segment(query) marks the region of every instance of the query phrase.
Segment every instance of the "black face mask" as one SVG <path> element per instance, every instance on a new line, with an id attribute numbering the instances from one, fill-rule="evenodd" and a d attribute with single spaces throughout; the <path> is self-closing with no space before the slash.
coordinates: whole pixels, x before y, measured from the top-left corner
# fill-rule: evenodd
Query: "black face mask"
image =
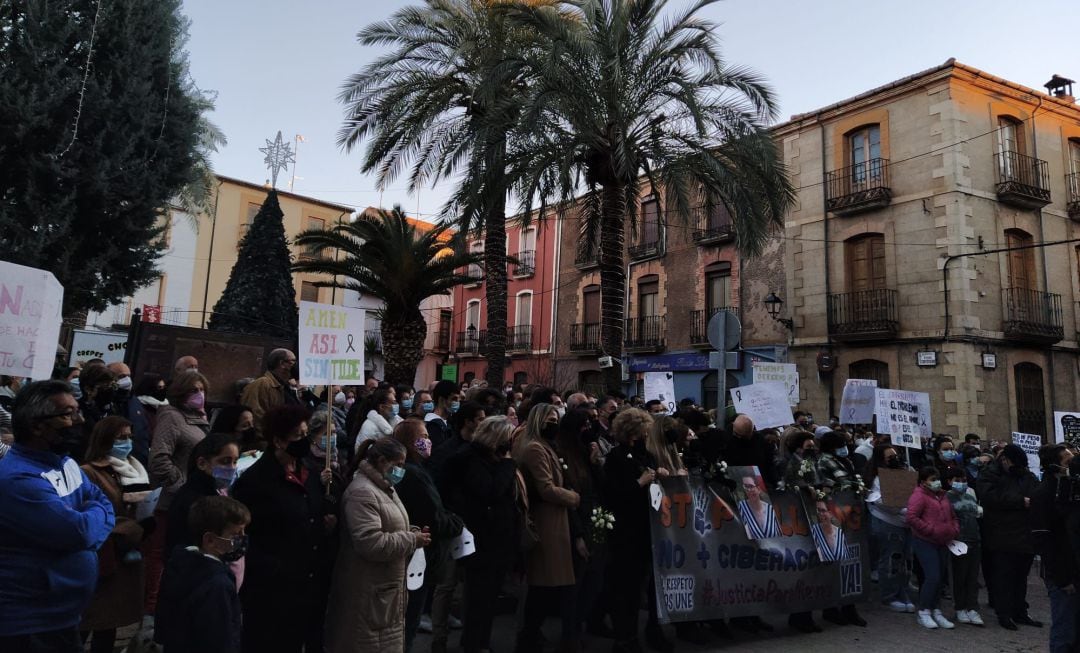
<path id="1" fill-rule="evenodd" d="M 510 452 L 511 448 L 510 444 L 505 444 L 499 446 L 495 448 L 494 452 L 496 456 L 503 457 Z"/>
<path id="2" fill-rule="evenodd" d="M 646 451 L 646 445 L 643 439 L 635 442 L 632 446 L 632 448 L 635 452 L 642 453 Z"/>
<path id="3" fill-rule="evenodd" d="M 243 442 L 248 443 L 252 442 L 256 439 L 257 435 L 256 429 L 252 426 L 251 428 L 245 429 L 240 432 L 241 437 Z"/>
<path id="4" fill-rule="evenodd" d="M 81 425 L 73 425 L 58 431 L 59 440 L 49 445 L 50 451 L 59 456 L 64 456 L 69 454 L 80 447 L 84 436 L 83 430 Z"/>
<path id="5" fill-rule="evenodd" d="M 299 440 L 289 441 L 285 449 L 285 452 L 296 459 L 302 459 L 310 453 L 310 442 L 306 437 Z"/>
<path id="6" fill-rule="evenodd" d="M 129 400 L 131 395 L 131 391 L 126 389 L 117 389 L 114 394 L 113 402 L 117 404 L 121 404 L 125 403 Z"/>
<path id="7" fill-rule="evenodd" d="M 548 423 L 543 426 L 541 433 L 541 436 L 546 440 L 550 441 L 554 441 L 558 433 L 558 424 Z"/>
<path id="8" fill-rule="evenodd" d="M 157 389 L 149 395 L 157 400 L 162 402 L 166 400 L 166 389 L 162 388 L 163 389 Z"/>
<path id="9" fill-rule="evenodd" d="M 117 391 L 111 387 L 106 387 L 98 390 L 95 396 L 95 401 L 98 405 L 103 406 L 107 405 L 113 401 Z"/>
<path id="10" fill-rule="evenodd" d="M 228 563 L 236 562 L 241 558 L 245 556 L 248 545 L 248 536 L 244 535 L 237 539 L 240 541 L 234 541 L 234 548 L 230 551 L 219 556 L 222 561 Z"/>
<path id="11" fill-rule="evenodd" d="M 903 464 L 898 457 L 894 457 L 889 459 L 886 464 L 887 467 L 893 469 L 898 469 L 903 467 Z"/>

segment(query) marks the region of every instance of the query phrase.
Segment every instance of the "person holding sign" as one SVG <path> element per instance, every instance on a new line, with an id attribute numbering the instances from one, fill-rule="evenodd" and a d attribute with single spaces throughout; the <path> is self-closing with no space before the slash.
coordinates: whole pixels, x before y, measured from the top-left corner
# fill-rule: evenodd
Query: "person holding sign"
<path id="1" fill-rule="evenodd" d="M 915 606 L 908 597 L 910 550 L 910 533 L 904 515 L 906 508 L 886 503 L 882 488 L 880 474 L 882 470 L 901 470 L 905 467 L 896 450 L 891 444 L 883 443 L 875 446 L 872 456 L 867 466 L 866 479 L 870 489 L 866 502 L 871 516 L 871 533 L 877 545 L 878 557 L 877 569 L 882 602 L 895 612 L 915 612 Z"/>
<path id="2" fill-rule="evenodd" d="M 936 468 L 924 467 L 919 472 L 918 485 L 908 502 L 906 517 L 912 533 L 912 549 L 924 572 L 924 579 L 920 589 L 917 619 L 920 626 L 929 629 L 952 629 L 955 625 L 947 619 L 938 606 L 949 553 L 947 545 L 959 535 L 959 524 Z"/>

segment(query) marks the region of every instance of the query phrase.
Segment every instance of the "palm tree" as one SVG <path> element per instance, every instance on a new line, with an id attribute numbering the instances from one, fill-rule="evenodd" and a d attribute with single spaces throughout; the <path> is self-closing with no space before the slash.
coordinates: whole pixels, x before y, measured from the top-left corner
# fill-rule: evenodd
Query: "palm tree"
<path id="1" fill-rule="evenodd" d="M 386 48 L 390 51 L 348 79 L 338 98 L 346 107 L 346 118 L 337 141 L 347 152 L 366 139 L 363 172 L 376 171 L 378 185 L 383 188 L 401 174 L 407 174 L 410 192 L 462 173 L 457 192 L 442 213 L 457 220 L 461 236 L 482 230 L 484 234 L 488 361 L 487 381 L 499 387 L 504 378 L 507 318 L 506 198 L 510 184 L 505 175 L 505 139 L 524 92 L 519 66 L 520 51 L 529 45 L 528 32 L 508 25 L 504 14 L 492 10 L 497 4 L 548 4 L 554 0 L 424 0 L 422 5 L 403 8 L 386 21 L 370 25 L 357 35 L 361 44 Z"/>
<path id="2" fill-rule="evenodd" d="M 758 254 L 771 229 L 779 225 L 795 194 L 766 125 L 777 113 L 773 94 L 762 78 L 746 68 L 729 66 L 721 58 L 714 25 L 697 14 L 717 0 L 697 0 L 688 9 L 661 21 L 669 0 L 574 0 L 557 7 L 508 8 L 515 22 L 536 31 L 551 44 L 547 53 L 526 53 L 530 92 L 514 135 L 510 171 L 527 212 L 534 201 L 568 200 L 584 189 L 580 204 L 583 245 L 594 248 L 599 234 L 599 265 L 601 277 L 601 342 L 604 352 L 618 360 L 622 353 L 626 286 L 624 234 L 636 228 L 641 195 L 648 188 L 663 196 L 657 220 L 688 219 L 693 208 L 722 201 L 734 218 L 738 248 L 746 255 Z M 621 386 L 621 364 L 605 370 L 605 383 L 610 390 Z"/>
<path id="3" fill-rule="evenodd" d="M 449 224 L 437 225 L 426 231 L 419 228 L 396 206 L 393 210 L 362 215 L 352 222 L 341 222 L 326 230 L 307 230 L 295 238 L 296 245 L 307 249 L 314 258 L 304 259 L 294 264 L 294 271 L 330 275 L 335 280 L 316 284 L 323 287 L 343 288 L 370 295 L 382 301 L 381 332 L 385 358 L 386 380 L 393 384 L 412 384 L 422 355 L 427 326 L 420 304 L 429 297 L 449 294 L 455 286 L 475 280 L 457 271 L 479 261 L 481 257 L 465 252 L 456 252 L 447 246 Z"/>

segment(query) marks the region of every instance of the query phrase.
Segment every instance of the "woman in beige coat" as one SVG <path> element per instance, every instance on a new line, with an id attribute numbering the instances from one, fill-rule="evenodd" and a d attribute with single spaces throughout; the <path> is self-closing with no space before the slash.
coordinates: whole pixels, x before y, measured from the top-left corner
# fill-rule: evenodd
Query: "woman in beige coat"
<path id="1" fill-rule="evenodd" d="M 578 632 L 575 615 L 576 590 L 569 520 L 569 511 L 578 507 L 580 497 L 576 492 L 565 487 L 563 475 L 563 462 L 555 448 L 555 440 L 558 432 L 559 414 L 552 404 L 537 404 L 530 410 L 526 428 L 515 443 L 514 457 L 525 478 L 529 497 L 530 513 L 540 540 L 528 554 L 526 571 L 528 586 L 522 628 L 518 636 L 518 651 L 540 651 L 543 640 L 540 630 L 545 616 L 554 602 L 558 605 L 562 622 L 561 651 L 573 651 L 578 649 Z M 579 552 L 586 560 L 589 553 L 585 550 Z"/>
<path id="2" fill-rule="evenodd" d="M 342 545 L 337 558 L 326 621 L 326 652 L 331 653 L 400 653 L 404 647 L 404 625 L 407 596 L 406 585 L 406 568 L 416 549 L 431 543 L 430 534 L 411 528 L 406 510 L 392 487 L 404 476 L 405 447 L 394 439 L 385 437 L 363 443 L 357 454 L 362 460 L 342 499 Z"/>

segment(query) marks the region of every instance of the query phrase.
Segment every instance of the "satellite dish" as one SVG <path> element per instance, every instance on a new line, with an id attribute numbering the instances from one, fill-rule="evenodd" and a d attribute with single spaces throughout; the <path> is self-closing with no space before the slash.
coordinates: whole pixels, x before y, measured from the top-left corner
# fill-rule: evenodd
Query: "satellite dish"
<path id="1" fill-rule="evenodd" d="M 730 351 L 738 348 L 740 344 L 742 328 L 739 320 L 733 311 L 723 309 L 714 314 L 707 325 L 707 337 L 710 344 L 718 351 Z"/>

